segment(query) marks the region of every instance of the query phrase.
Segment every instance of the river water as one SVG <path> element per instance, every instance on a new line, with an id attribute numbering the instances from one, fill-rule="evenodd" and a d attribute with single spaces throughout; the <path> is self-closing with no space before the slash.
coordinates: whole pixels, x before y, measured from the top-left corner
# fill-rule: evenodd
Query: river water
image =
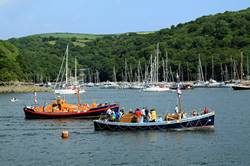
<path id="1" fill-rule="evenodd" d="M 169 132 L 159 131 L 113 132 L 107 131 L 95 131 L 91 120 L 25 120 L 22 109 L 24 104 L 31 105 L 33 97 L 32 93 L 18 94 L 0 94 L 0 161 L 1 165 L 67 165 L 113 165 L 117 166 L 130 165 L 217 165 L 250 165 L 250 91 L 234 91 L 229 88 L 222 89 L 198 89 L 183 91 L 182 98 L 182 104 L 185 111 L 190 113 L 192 109 L 200 110 L 207 105 L 210 110 L 214 110 L 216 113 L 214 130 L 202 131 L 173 131 Z M 136 90 L 115 90 L 91 88 L 86 93 L 81 96 L 82 100 L 86 101 L 90 103 L 94 100 L 98 102 L 117 102 L 127 110 L 131 108 L 141 107 L 156 108 L 158 115 L 163 115 L 168 112 L 173 112 L 177 100 L 177 96 L 175 92 L 163 92 L 157 93 L 143 92 Z M 50 93 L 37 93 L 38 103 L 43 104 L 50 101 L 55 97 Z M 61 139 L 61 132 L 65 129 L 69 131 L 69 139 Z M 67 97 L 68 101 L 77 103 L 76 96 Z M 8 100 L 15 96 L 19 101 L 12 103 Z"/>

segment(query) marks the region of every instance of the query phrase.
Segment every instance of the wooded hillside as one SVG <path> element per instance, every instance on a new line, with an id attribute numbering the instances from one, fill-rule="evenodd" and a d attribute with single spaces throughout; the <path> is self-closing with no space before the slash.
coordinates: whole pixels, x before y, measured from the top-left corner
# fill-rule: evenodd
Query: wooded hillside
<path id="1" fill-rule="evenodd" d="M 20 38 L 14 38 L 0 42 L 0 66 L 0 80 L 31 80 L 35 81 L 44 80 L 55 80 L 67 45 L 69 43 L 70 65 L 73 70 L 75 56 L 78 60 L 78 68 L 89 68 L 93 75 L 98 69 L 101 81 L 108 80 L 112 80 L 113 66 L 116 66 L 118 80 L 122 80 L 122 76 L 125 66 L 125 58 L 129 66 L 131 65 L 132 70 L 136 72 L 139 59 L 143 70 L 145 65 L 149 63 L 150 55 L 155 53 L 157 42 L 160 46 L 160 65 L 162 60 L 168 53 L 169 63 L 173 72 L 177 72 L 180 65 L 184 80 L 190 79 L 195 81 L 197 78 L 198 55 L 200 54 L 203 67 L 207 74 L 205 76 L 208 80 L 211 76 L 212 56 L 214 60 L 215 70 L 215 79 L 220 80 L 225 78 L 225 69 L 227 69 L 230 79 L 232 74 L 232 63 L 235 62 L 238 73 L 240 65 L 240 52 L 242 51 L 244 55 L 244 72 L 247 72 L 246 65 L 247 59 L 250 55 L 250 9 L 246 9 L 238 12 L 230 12 L 202 17 L 190 22 L 184 23 L 154 32 L 148 33 L 131 33 L 108 35 L 102 35 L 94 37 L 88 36 L 80 36 L 70 34 L 60 35 L 37 35 Z M 160 68 L 160 76 L 161 74 L 161 66 Z"/>

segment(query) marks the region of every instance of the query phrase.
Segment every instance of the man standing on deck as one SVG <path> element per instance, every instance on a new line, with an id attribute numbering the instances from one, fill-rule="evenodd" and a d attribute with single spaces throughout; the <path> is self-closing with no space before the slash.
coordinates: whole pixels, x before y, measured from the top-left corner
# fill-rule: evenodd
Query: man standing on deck
<path id="1" fill-rule="evenodd" d="M 178 114 L 179 112 L 178 106 L 176 105 L 175 109 L 175 113 Z"/>

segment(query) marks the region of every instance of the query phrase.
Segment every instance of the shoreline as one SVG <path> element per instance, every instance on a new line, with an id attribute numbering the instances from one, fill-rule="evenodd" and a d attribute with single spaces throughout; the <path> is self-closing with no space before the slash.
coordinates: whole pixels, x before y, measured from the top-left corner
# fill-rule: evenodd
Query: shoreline
<path id="1" fill-rule="evenodd" d="M 37 92 L 52 92 L 52 89 L 48 87 L 42 87 L 34 85 L 3 85 L 5 86 L 0 86 L 0 93 L 22 93 Z"/>

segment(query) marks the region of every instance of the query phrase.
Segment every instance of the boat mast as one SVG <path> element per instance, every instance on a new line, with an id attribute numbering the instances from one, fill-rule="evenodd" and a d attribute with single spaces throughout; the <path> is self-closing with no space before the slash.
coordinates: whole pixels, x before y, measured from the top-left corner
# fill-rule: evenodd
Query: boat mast
<path id="1" fill-rule="evenodd" d="M 199 59 L 198 72 L 198 77 L 199 81 L 204 81 L 203 71 L 202 68 L 200 55 L 199 53 Z"/>
<path id="2" fill-rule="evenodd" d="M 156 56 L 156 81 L 158 84 L 159 78 L 158 80 L 159 70 L 158 72 L 159 66 L 159 43 L 157 43 L 157 47 Z"/>
<path id="3" fill-rule="evenodd" d="M 225 67 L 225 81 L 228 81 L 228 69 L 226 64 Z"/>
<path id="4" fill-rule="evenodd" d="M 128 77 L 127 68 L 128 68 L 127 64 L 127 60 L 125 58 L 125 71 L 124 75 L 125 75 L 124 81 L 127 82 L 128 82 Z"/>
<path id="5" fill-rule="evenodd" d="M 165 68 L 165 64 L 164 59 L 162 59 L 162 63 L 163 71 L 163 81 L 166 82 L 166 77 Z"/>
<path id="6" fill-rule="evenodd" d="M 178 102 L 178 110 L 180 111 L 178 111 L 180 114 L 181 116 L 182 111 L 181 100 L 181 96 L 180 98 L 181 94 L 180 83 L 180 79 L 178 73 L 177 74 L 176 78 L 177 76 L 177 88 Z"/>
<path id="7" fill-rule="evenodd" d="M 249 66 L 248 55 L 247 57 L 247 80 L 249 76 Z"/>
<path id="8" fill-rule="evenodd" d="M 187 69 L 187 81 L 191 80 L 190 79 L 189 72 L 189 67 L 188 62 L 186 63 Z"/>
<path id="9" fill-rule="evenodd" d="M 212 58 L 212 78 L 214 81 L 214 64 L 213 55 Z"/>
<path id="10" fill-rule="evenodd" d="M 75 56 L 75 84 L 77 84 L 77 60 Z"/>
<path id="11" fill-rule="evenodd" d="M 237 70 L 237 66 L 235 60 L 233 62 L 233 79 L 235 80 L 239 79 L 239 76 Z"/>
<path id="12" fill-rule="evenodd" d="M 243 52 L 241 52 L 241 57 L 240 70 L 240 78 L 242 81 L 243 77 Z"/>
<path id="13" fill-rule="evenodd" d="M 222 63 L 220 64 L 221 72 L 221 81 L 223 82 L 224 73 Z"/>
<path id="14" fill-rule="evenodd" d="M 154 82 L 153 81 L 153 62 L 152 58 L 153 58 L 151 53 L 150 60 L 150 83 Z"/>
<path id="15" fill-rule="evenodd" d="M 65 74 L 66 80 L 66 86 L 68 83 L 68 46 L 67 44 L 66 53 L 66 70 Z"/>
<path id="16" fill-rule="evenodd" d="M 169 73 L 168 68 L 168 54 L 166 50 L 166 63 L 165 61 L 166 68 L 165 66 L 166 72 L 165 71 L 166 76 L 165 77 L 167 83 L 169 79 L 168 76 Z"/>
<path id="17" fill-rule="evenodd" d="M 116 73 L 115 66 L 113 66 L 113 81 L 116 82 L 117 82 Z"/>

